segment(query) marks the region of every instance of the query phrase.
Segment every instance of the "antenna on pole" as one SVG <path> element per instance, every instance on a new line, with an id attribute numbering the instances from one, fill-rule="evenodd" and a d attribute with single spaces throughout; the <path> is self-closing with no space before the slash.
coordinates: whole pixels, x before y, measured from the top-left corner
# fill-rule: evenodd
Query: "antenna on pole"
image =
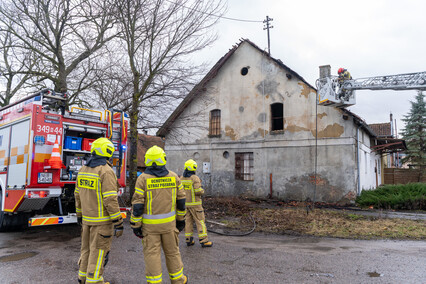
<path id="1" fill-rule="evenodd" d="M 270 29 L 274 27 L 271 25 L 270 24 L 271 21 L 273 21 L 273 19 L 268 17 L 267 15 L 266 18 L 263 22 L 264 24 L 265 22 L 265 28 L 264 26 L 263 30 L 267 30 L 268 46 L 268 51 L 269 55 L 271 54 L 270 51 Z"/>

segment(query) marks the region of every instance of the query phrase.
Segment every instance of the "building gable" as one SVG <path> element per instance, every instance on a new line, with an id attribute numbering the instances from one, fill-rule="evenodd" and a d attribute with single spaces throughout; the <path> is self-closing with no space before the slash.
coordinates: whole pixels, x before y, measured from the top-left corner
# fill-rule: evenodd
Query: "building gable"
<path id="1" fill-rule="evenodd" d="M 203 94 L 206 90 L 209 83 L 222 73 L 222 67 L 231 64 L 229 61 L 233 61 L 234 53 L 243 48 L 247 48 L 252 50 L 252 53 L 258 56 L 263 56 L 268 62 L 274 62 L 269 66 L 276 66 L 272 69 L 280 70 L 285 75 L 287 79 L 295 79 L 300 80 L 305 95 L 309 94 L 312 91 L 316 92 L 315 88 L 305 81 L 301 76 L 284 64 L 281 60 L 272 58 L 269 54 L 261 49 L 249 40 L 245 39 L 231 49 L 217 62 L 207 74 L 191 91 L 185 98 L 157 132 L 157 136 L 165 137 L 172 125 L 184 111 L 193 101 L 195 99 Z M 263 82 L 265 86 L 258 86 L 259 92 L 262 92 L 263 88 L 267 92 L 273 91 L 278 87 L 276 83 L 266 80 Z M 243 77 L 243 70 L 250 72 L 250 65 L 246 65 L 239 68 L 237 65 L 238 71 Z M 235 83 L 228 80 L 227 83 L 231 86 Z"/>

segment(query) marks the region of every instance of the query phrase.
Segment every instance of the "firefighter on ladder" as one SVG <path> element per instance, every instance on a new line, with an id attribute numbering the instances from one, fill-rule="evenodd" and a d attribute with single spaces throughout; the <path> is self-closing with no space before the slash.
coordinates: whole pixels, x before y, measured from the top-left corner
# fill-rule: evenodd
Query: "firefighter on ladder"
<path id="1" fill-rule="evenodd" d="M 185 161 L 184 168 L 184 172 L 181 181 L 184 187 L 186 195 L 186 202 L 187 214 L 186 219 L 185 232 L 186 242 L 187 246 L 191 246 L 195 244 L 193 236 L 193 222 L 195 222 L 197 228 L 199 241 L 202 247 L 210 247 L 214 244 L 208 240 L 207 229 L 205 223 L 205 218 L 201 197 L 204 193 L 204 189 L 201 186 L 201 180 L 195 173 L 197 169 L 197 163 L 192 159 Z"/>
<path id="2" fill-rule="evenodd" d="M 178 176 L 173 172 L 166 169 L 166 155 L 163 149 L 157 146 L 153 146 L 147 150 L 145 157 L 146 170 L 138 178 L 135 186 L 135 190 L 132 200 L 132 212 L 130 223 L 135 235 L 142 239 L 143 251 L 145 263 L 145 269 L 146 281 L 149 283 L 162 283 L 161 248 L 163 249 L 170 280 L 174 284 L 188 283 L 188 277 L 183 274 L 183 265 L 179 249 L 179 243 L 178 234 L 185 228 L 185 192 Z"/>
<path id="3" fill-rule="evenodd" d="M 119 238 L 123 233 L 123 222 L 117 198 L 118 185 L 116 176 L 108 160 L 113 154 L 115 148 L 112 142 L 106 138 L 99 138 L 92 143 L 91 150 L 92 156 L 88 161 L 86 165 L 81 168 L 78 174 L 75 195 L 76 210 L 78 223 L 82 226 L 81 239 L 81 253 L 79 263 L 78 283 L 110 283 L 103 280 L 103 276 L 104 267 L 108 261 L 108 257 L 112 240 L 112 234 Z"/>
<path id="4" fill-rule="evenodd" d="M 343 85 L 345 81 L 350 80 L 352 80 L 352 77 L 348 70 L 340 67 L 338 70 L 338 74 L 339 92 L 339 98 L 346 100 L 348 99 L 352 92 L 348 90 L 343 89 Z"/>
<path id="5" fill-rule="evenodd" d="M 339 84 L 343 84 L 343 82 L 347 80 L 351 80 L 352 79 L 351 75 L 347 69 L 341 68 L 339 68 L 338 71 L 338 80 Z"/>

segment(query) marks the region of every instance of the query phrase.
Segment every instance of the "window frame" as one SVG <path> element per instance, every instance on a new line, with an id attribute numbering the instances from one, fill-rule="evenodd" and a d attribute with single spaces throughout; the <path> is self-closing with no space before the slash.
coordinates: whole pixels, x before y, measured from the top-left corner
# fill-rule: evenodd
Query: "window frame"
<path id="1" fill-rule="evenodd" d="M 221 137 L 221 110 L 219 109 L 214 109 L 210 111 L 209 122 L 209 137 Z"/>
<path id="2" fill-rule="evenodd" d="M 254 153 L 252 152 L 236 152 L 235 155 L 235 180 L 248 181 L 254 181 Z"/>
<path id="3" fill-rule="evenodd" d="M 283 133 L 284 131 L 284 104 L 279 102 L 275 102 L 277 103 L 272 103 L 270 106 L 270 129 L 271 133 Z M 276 116 L 276 112 L 277 112 L 276 108 L 278 107 L 281 106 L 281 108 L 282 116 Z M 278 125 L 276 124 L 281 124 L 281 128 L 279 129 L 275 129 L 274 126 Z"/>

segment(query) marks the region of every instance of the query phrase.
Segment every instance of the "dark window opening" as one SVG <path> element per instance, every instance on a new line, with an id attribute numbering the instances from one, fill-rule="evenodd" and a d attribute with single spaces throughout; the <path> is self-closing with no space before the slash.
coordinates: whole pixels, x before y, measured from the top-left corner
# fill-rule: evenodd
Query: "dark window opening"
<path id="1" fill-rule="evenodd" d="M 240 180 L 253 181 L 254 179 L 254 165 L 253 154 L 254 153 L 251 152 L 247 153 L 235 153 L 235 178 L 236 180 Z"/>
<path id="2" fill-rule="evenodd" d="M 212 110 L 210 113 L 209 136 L 220 136 L 221 132 L 221 127 L 220 123 L 221 115 L 221 111 L 217 109 L 216 110 Z"/>
<path id="3" fill-rule="evenodd" d="M 276 131 L 285 129 L 284 128 L 283 109 L 283 104 L 281 103 L 275 103 L 271 105 L 271 131 Z"/>
<path id="4" fill-rule="evenodd" d="M 245 76 L 246 75 L 248 74 L 248 68 L 247 67 L 243 67 L 241 70 L 241 75 Z"/>

